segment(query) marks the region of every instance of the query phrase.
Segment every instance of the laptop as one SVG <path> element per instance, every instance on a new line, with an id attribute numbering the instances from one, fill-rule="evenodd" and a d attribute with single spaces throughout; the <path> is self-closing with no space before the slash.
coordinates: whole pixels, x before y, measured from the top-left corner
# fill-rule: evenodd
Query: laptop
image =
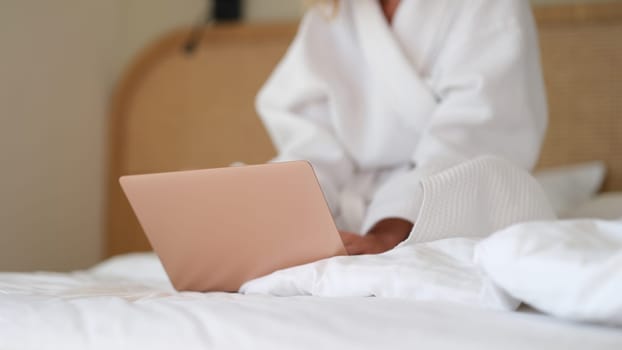
<path id="1" fill-rule="evenodd" d="M 174 287 L 181 291 L 213 291 L 236 292 L 243 283 L 281 269 L 307 263 L 334 256 L 347 254 L 311 165 L 306 160 L 258 165 L 128 176 L 120 177 L 120 183 L 148 239 L 161 261 Z"/>

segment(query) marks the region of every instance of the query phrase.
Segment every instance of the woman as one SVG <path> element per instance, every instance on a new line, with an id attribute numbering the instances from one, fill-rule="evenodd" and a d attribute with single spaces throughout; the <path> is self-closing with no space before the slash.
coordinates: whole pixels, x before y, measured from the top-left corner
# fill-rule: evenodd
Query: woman
<path id="1" fill-rule="evenodd" d="M 327 15 L 325 6 L 316 6 L 307 13 L 289 50 L 258 96 L 257 108 L 278 150 L 276 161 L 304 159 L 312 162 L 349 254 L 379 253 L 390 249 L 408 237 L 417 218 L 423 198 L 420 180 L 464 161 L 483 155 L 492 155 L 504 158 L 525 169 L 531 169 L 536 162 L 546 127 L 546 106 L 535 27 L 528 2 L 524 0 L 336 0 L 334 15 Z"/>

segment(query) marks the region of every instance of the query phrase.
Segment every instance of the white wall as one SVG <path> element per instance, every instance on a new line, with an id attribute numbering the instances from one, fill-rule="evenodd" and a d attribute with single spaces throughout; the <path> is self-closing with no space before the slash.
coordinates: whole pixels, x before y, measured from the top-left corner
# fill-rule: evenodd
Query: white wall
<path id="1" fill-rule="evenodd" d="M 136 53 L 148 43 L 172 28 L 194 24 L 201 18 L 204 12 L 206 4 L 206 0 L 121 0 L 121 12 L 124 17 L 123 35 L 121 36 L 118 49 L 121 51 L 120 70 L 127 64 Z"/>
<path id="2" fill-rule="evenodd" d="M 104 110 L 113 79 L 116 29 L 118 24 L 118 9 L 114 1 L 57 0 L 53 1 L 19 0 L 2 0 L 0 18 L 0 133 L 0 270 L 51 269 L 64 269 L 89 265 L 98 259 L 101 245 L 101 228 Z"/>
<path id="3" fill-rule="evenodd" d="M 298 0 L 247 0 L 243 3 L 245 4 L 244 12 L 247 19 L 251 21 L 283 20 L 291 19 L 300 17 L 304 10 L 304 1 Z"/>
<path id="4" fill-rule="evenodd" d="M 195 23 L 203 17 L 207 1 L 203 0 L 127 0 L 122 2 L 123 9 L 122 13 L 125 17 L 125 23 L 121 62 L 126 63 L 147 43 L 172 28 Z M 294 20 L 300 17 L 304 10 L 303 0 L 245 0 L 243 11 L 247 20 L 255 22 L 274 20 Z"/>
<path id="5" fill-rule="evenodd" d="M 126 61 L 148 40 L 168 28 L 193 21 L 196 17 L 195 8 L 202 4 L 202 0 L 99 0 L 95 1 L 73 0 L 2 0 L 0 15 L 0 143 L 0 270 L 30 270 L 34 269 L 65 270 L 89 266 L 100 259 L 102 250 L 103 192 L 105 165 L 106 111 L 112 88 Z"/>

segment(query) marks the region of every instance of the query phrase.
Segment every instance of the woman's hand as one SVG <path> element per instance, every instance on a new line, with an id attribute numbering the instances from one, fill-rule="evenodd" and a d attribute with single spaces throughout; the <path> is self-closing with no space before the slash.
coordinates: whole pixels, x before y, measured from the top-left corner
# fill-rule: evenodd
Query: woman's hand
<path id="1" fill-rule="evenodd" d="M 349 255 L 373 254 L 377 254 L 385 252 L 393 248 L 398 244 L 407 238 L 413 226 L 411 222 L 401 219 L 391 218 L 380 221 L 371 229 L 367 235 L 363 236 L 350 232 L 340 231 L 340 234 Z"/>

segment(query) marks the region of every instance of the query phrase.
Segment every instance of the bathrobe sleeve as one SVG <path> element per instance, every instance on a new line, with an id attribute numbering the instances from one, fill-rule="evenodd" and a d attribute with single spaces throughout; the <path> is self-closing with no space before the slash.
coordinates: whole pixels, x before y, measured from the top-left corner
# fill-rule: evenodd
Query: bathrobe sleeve
<path id="1" fill-rule="evenodd" d="M 379 220 L 394 217 L 416 222 L 424 197 L 420 180 L 463 161 L 483 155 L 495 155 L 506 159 L 526 169 L 531 169 L 537 161 L 547 122 L 547 109 L 541 71 L 537 37 L 529 3 L 523 0 L 502 1 L 494 0 L 478 0 L 469 2 L 456 17 L 439 52 L 434 65 L 431 89 L 438 102 L 412 156 L 412 169 L 395 175 L 379 188 L 369 206 L 363 226 L 363 232 L 368 232 Z"/>
<path id="2" fill-rule="evenodd" d="M 302 21 L 297 35 L 285 56 L 259 93 L 256 103 L 257 110 L 278 152 L 278 156 L 271 161 L 310 160 L 333 215 L 337 215 L 339 192 L 344 183 L 353 173 L 353 162 L 335 135 L 330 119 L 328 87 L 325 82 L 326 69 L 330 68 L 330 63 L 323 63 L 317 49 L 317 41 L 313 50 L 313 40 L 320 40 L 328 34 L 322 32 L 327 26 L 324 19 L 314 11 L 309 11 Z"/>

